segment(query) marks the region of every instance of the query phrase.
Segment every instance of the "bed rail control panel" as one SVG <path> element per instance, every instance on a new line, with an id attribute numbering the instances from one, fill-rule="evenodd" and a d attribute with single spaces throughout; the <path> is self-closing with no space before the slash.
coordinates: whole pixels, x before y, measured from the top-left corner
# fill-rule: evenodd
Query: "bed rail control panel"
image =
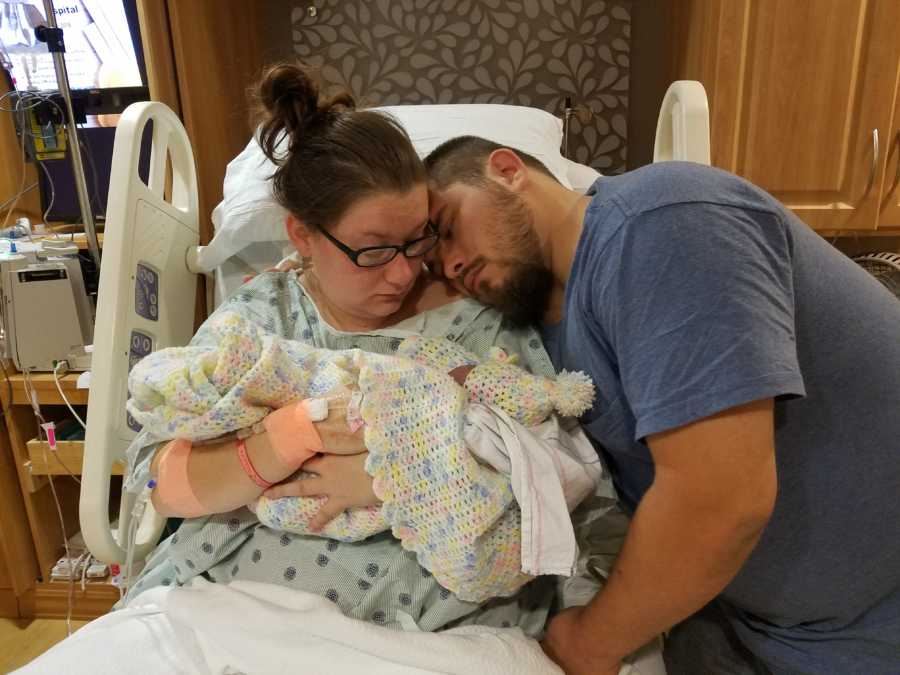
<path id="1" fill-rule="evenodd" d="M 137 330 L 132 330 L 129 351 L 129 365 L 128 369 L 129 373 L 134 366 L 142 359 L 153 351 L 153 338 L 149 335 Z M 135 432 L 141 432 L 142 426 L 125 410 L 125 417 L 127 426 Z"/>
<path id="2" fill-rule="evenodd" d="M 159 315 L 159 307 L 158 303 L 159 293 L 159 274 L 147 264 L 142 262 L 137 264 L 135 276 L 135 311 L 139 316 L 152 321 L 158 321 Z"/>

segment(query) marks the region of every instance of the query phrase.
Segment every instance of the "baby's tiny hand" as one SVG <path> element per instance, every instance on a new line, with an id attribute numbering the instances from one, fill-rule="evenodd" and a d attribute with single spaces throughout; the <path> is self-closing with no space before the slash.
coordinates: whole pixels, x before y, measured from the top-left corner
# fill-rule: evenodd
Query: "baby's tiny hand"
<path id="1" fill-rule="evenodd" d="M 449 375 L 461 386 L 463 386 L 468 375 L 475 366 L 461 366 L 454 369 L 450 371 Z"/>

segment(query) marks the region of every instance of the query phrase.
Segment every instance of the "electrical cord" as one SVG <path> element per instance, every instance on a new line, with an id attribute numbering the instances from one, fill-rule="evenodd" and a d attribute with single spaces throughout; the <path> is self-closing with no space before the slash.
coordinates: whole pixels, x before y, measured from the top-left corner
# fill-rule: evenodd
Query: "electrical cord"
<path id="1" fill-rule="evenodd" d="M 60 457 L 58 452 L 55 451 L 52 453 L 55 459 L 61 466 L 67 474 L 74 482 L 80 486 L 81 482 L 79 478 L 63 461 Z M 45 465 L 46 463 L 46 456 L 45 458 Z M 49 445 L 49 439 L 48 442 Z"/>
<path id="2" fill-rule="evenodd" d="M 3 204 L 3 208 L 9 205 L 4 218 L 2 229 L 6 229 L 9 223 L 9 219 L 22 196 L 33 188 L 24 186 L 27 178 L 25 142 L 27 134 L 34 138 L 51 138 L 34 134 L 29 125 L 26 113 L 44 102 L 53 105 L 62 116 L 62 111 L 56 102 L 45 96 L 28 92 L 22 92 L 14 89 L 0 96 L 0 112 L 7 112 L 20 116 L 19 123 L 21 142 L 21 152 L 22 178 L 19 190 L 16 195 Z M 16 102 L 14 108 L 4 107 L 3 102 L 11 96 L 16 96 Z"/>
<path id="3" fill-rule="evenodd" d="M 59 498 L 55 485 L 52 474 L 48 472 L 47 476 L 59 520 L 63 541 L 66 559 L 70 567 L 67 601 L 67 613 L 66 617 L 67 635 L 72 635 L 71 617 L 74 601 L 74 576 L 71 570 L 71 558 L 66 531 L 65 523 Z M 42 415 L 35 391 L 32 386 L 29 370 L 25 369 L 23 373 L 26 392 L 30 401 L 35 417 L 38 422 L 38 439 L 42 441 L 41 445 L 45 464 L 48 465 L 47 450 L 49 446 L 49 438 L 44 442 L 42 437 L 43 425 L 45 421 Z"/>
<path id="4" fill-rule="evenodd" d="M 127 534 L 127 547 L 125 572 L 123 584 L 124 590 L 122 595 L 127 595 L 132 583 L 133 561 L 136 544 L 137 536 L 144 513 L 151 494 L 156 485 L 156 481 L 151 479 L 143 489 L 137 498 L 131 512 L 131 519 L 129 523 Z"/>
<path id="5" fill-rule="evenodd" d="M 0 210 L 5 208 L 14 201 L 22 196 L 28 192 L 38 187 L 40 183 L 36 181 L 30 185 L 25 188 L 23 192 L 18 193 L 12 197 L 0 204 Z"/>
<path id="6" fill-rule="evenodd" d="M 21 125 L 22 133 L 20 134 L 21 138 L 21 170 L 22 176 L 21 181 L 17 195 L 8 209 L 4 218 L 3 224 L 1 229 L 5 230 L 8 225 L 10 217 L 15 210 L 20 198 L 26 192 L 25 187 L 27 177 L 25 147 L 25 140 L 26 136 L 24 123 L 25 119 L 23 114 Z M 19 105 L 22 99 L 18 99 L 16 105 L 16 114 L 19 114 Z"/>
<path id="7" fill-rule="evenodd" d="M 79 137 L 79 144 L 86 157 L 93 181 L 90 187 L 93 199 L 92 210 L 105 213 L 105 209 L 101 202 L 99 194 L 99 174 L 91 150 L 91 146 L 86 134 L 84 124 L 75 124 L 82 133 Z M 26 110 L 36 107 L 41 101 L 54 107 L 62 120 L 67 120 L 62 108 L 52 98 L 39 94 L 25 92 L 24 95 L 28 101 L 33 99 L 37 101 L 29 106 Z M 55 138 L 55 135 L 47 136 L 37 136 L 28 129 L 28 133 L 34 138 Z M 67 128 L 64 122 L 63 129 L 67 142 L 71 143 Z M 50 181 L 52 191 L 53 189 L 52 180 L 45 168 L 45 173 Z M 0 106 L 0 111 L 7 110 Z M 49 206 L 45 214 L 50 211 Z M 53 197 L 50 199 L 52 205 Z M 44 218 L 46 223 L 46 214 Z M 27 128 L 23 125 L 23 129 Z M 3 97 L 0 97 L 1 102 Z"/>
<path id="8" fill-rule="evenodd" d="M 51 175 L 44 162 L 37 160 L 36 162 L 43 172 L 46 178 L 50 188 L 50 199 L 47 207 L 42 214 L 43 223 L 46 225 L 48 221 L 48 215 L 54 206 L 56 194 L 55 189 L 55 185 Z"/>
<path id="9" fill-rule="evenodd" d="M 85 555 L 87 556 L 82 568 L 81 581 L 81 589 L 83 594 L 86 590 L 87 578 L 87 573 L 88 569 L 91 565 L 94 558 L 90 552 L 86 552 Z"/>
<path id="10" fill-rule="evenodd" d="M 59 368 L 66 363 L 63 359 L 55 365 L 53 372 L 53 376 L 56 387 L 61 397 L 71 413 L 83 428 L 86 430 L 86 424 L 74 409 L 68 400 L 61 386 L 58 374 Z"/>

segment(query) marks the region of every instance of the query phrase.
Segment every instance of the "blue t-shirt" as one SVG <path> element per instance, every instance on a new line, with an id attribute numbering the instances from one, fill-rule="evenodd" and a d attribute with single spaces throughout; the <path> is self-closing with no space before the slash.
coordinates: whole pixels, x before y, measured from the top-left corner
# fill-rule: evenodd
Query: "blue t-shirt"
<path id="1" fill-rule="evenodd" d="M 723 594 L 739 635 L 776 673 L 900 673 L 900 302 L 865 271 L 833 248 L 769 195 L 731 174 L 695 164 L 669 162 L 596 181 L 567 287 L 563 321 L 545 331 L 548 348 L 557 368 L 588 371 L 598 388 L 597 404 L 582 418 L 588 433 L 603 450 L 626 506 L 634 508 L 654 479 L 654 465 L 644 438 L 745 403 L 774 396 L 776 458 L 779 490 L 774 513 L 754 552 Z"/>

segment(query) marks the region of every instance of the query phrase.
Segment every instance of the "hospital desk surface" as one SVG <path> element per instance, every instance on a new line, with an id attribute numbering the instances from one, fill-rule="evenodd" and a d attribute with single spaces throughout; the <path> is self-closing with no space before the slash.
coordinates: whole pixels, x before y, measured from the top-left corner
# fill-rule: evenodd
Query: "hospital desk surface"
<path id="1" fill-rule="evenodd" d="M 80 250 L 88 250 L 87 238 L 81 225 L 62 225 L 58 226 L 52 226 L 49 228 L 53 233 L 53 235 L 34 235 L 35 240 L 47 238 L 60 238 L 73 241 Z M 103 248 L 104 232 L 97 232 L 98 245 Z"/>
<path id="2" fill-rule="evenodd" d="M 41 405 L 65 405 L 64 401 L 58 391 L 52 373 L 32 373 L 30 377 L 30 383 L 36 394 Z M 11 364 L 7 363 L 7 371 L 9 375 L 9 386 L 0 387 L 0 396 L 6 406 L 11 388 L 13 405 L 28 405 L 29 401 L 26 384 L 26 379 L 23 374 L 10 369 Z M 78 389 L 76 385 L 79 373 L 67 373 L 59 378 L 61 387 L 71 405 L 87 405 L 89 389 Z"/>

